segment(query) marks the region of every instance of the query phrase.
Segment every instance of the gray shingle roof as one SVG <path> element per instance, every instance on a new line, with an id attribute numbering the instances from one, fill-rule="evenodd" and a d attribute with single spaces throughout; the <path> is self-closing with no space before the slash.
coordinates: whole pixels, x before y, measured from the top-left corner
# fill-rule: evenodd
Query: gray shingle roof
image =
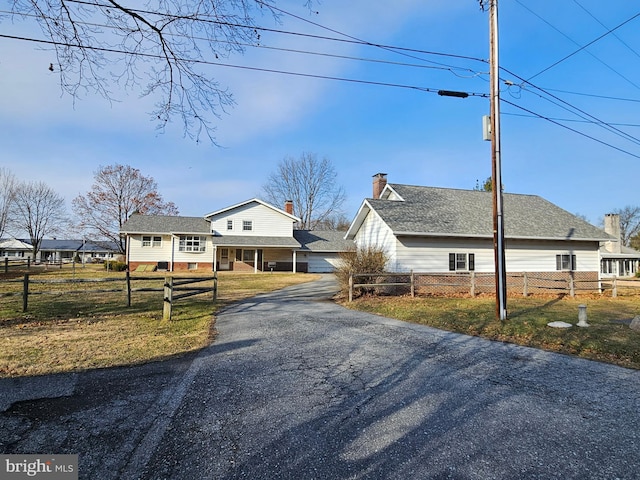
<path id="1" fill-rule="evenodd" d="M 294 230 L 294 236 L 300 243 L 303 250 L 314 252 L 343 252 L 351 249 L 355 246 L 353 240 L 344 240 L 345 232 L 335 231 L 320 231 L 298 230 Z"/>
<path id="2" fill-rule="evenodd" d="M 211 233 L 211 229 L 210 222 L 202 217 L 167 216 L 155 215 L 146 215 L 134 214 L 125 222 L 120 231 L 123 233 L 157 233 L 161 234 L 178 233 L 199 233 L 204 234 Z"/>
<path id="3" fill-rule="evenodd" d="M 257 236 L 225 236 L 215 236 L 211 239 L 213 244 L 219 246 L 235 246 L 258 247 L 272 247 L 295 248 L 299 248 L 300 244 L 292 237 L 279 237 Z"/>
<path id="4" fill-rule="evenodd" d="M 491 192 L 390 184 L 388 185 L 406 201 L 395 201 L 376 199 L 368 199 L 369 203 L 395 234 L 486 237 L 493 237 L 493 204 Z M 609 234 L 538 196 L 505 193 L 503 197 L 504 201 L 504 216 L 505 238 L 596 240 L 610 240 Z"/>

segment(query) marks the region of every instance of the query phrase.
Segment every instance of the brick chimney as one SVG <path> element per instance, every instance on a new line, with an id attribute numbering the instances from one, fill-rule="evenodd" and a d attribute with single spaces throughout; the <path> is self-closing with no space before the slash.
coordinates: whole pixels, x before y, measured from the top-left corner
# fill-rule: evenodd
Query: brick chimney
<path id="1" fill-rule="evenodd" d="M 291 215 L 293 215 L 293 201 L 291 200 L 286 200 L 285 203 L 284 208 L 285 212 Z"/>
<path id="2" fill-rule="evenodd" d="M 387 183 L 387 173 L 378 173 L 373 176 L 373 199 L 379 199 L 382 192 Z"/>
<path id="3" fill-rule="evenodd" d="M 617 239 L 616 241 L 605 241 L 605 247 L 609 252 L 614 253 L 621 253 L 621 241 L 620 218 L 618 214 L 606 214 L 604 220 L 604 228 L 605 232 L 611 235 Z"/>

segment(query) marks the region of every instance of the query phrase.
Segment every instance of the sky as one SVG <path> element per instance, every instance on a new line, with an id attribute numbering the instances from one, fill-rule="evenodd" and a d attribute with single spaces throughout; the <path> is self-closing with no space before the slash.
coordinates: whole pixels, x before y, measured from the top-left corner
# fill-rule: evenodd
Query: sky
<path id="1" fill-rule="evenodd" d="M 260 31 L 260 45 L 280 49 L 252 48 L 223 61 L 229 64 L 316 76 L 298 76 L 219 66 L 203 66 L 203 72 L 233 94 L 235 106 L 215 120 L 217 145 L 185 137 L 180 122 L 169 123 L 164 133 L 159 133 L 149 115 L 155 100 L 114 86 L 115 103 L 89 92 L 76 99 L 61 92 L 59 75 L 48 70 L 55 54 L 31 42 L 0 37 L 0 163 L 21 180 L 43 181 L 65 198 L 70 213 L 72 199 L 87 192 L 99 167 L 118 163 L 129 165 L 154 178 L 164 200 L 174 202 L 183 216 L 199 216 L 263 195 L 261 188 L 282 159 L 311 152 L 334 163 L 338 183 L 346 188 L 345 216 L 352 220 L 364 198 L 372 195 L 372 176 L 380 172 L 388 174 L 388 182 L 449 188 L 472 189 L 491 175 L 491 145 L 482 136 L 482 115 L 489 115 L 489 17 L 474 0 L 397 0 L 393 2 L 322 0 L 310 13 L 301 0 L 278 0 L 277 6 L 285 12 L 277 23 L 269 14 L 256 18 L 260 26 L 304 35 Z M 637 192 L 640 175 L 640 20 L 640 6 L 627 0 L 499 0 L 499 62 L 501 69 L 501 146 L 502 176 L 505 193 L 536 194 L 598 225 L 606 213 L 640 203 Z M 35 23 L 5 17 L 0 20 L 0 33 L 44 39 Z M 316 37 L 353 38 L 393 48 L 325 40 Z M 437 95 L 439 89 L 477 94 L 464 99 Z M 324 54 L 295 53 L 292 49 Z"/>

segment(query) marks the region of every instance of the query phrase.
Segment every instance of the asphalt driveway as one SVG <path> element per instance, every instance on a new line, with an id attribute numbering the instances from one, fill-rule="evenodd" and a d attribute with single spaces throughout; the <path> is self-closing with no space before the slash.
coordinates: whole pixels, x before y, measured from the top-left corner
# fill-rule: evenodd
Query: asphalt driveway
<path id="1" fill-rule="evenodd" d="M 638 478 L 640 438 L 640 372 L 551 353 L 449 333 L 345 309 L 326 300 L 336 288 L 332 276 L 322 280 L 247 300 L 219 314 L 216 325 L 219 335 L 214 344 L 195 355 L 147 365 L 25 380 L 0 379 L 0 453 L 80 453 L 80 477 L 95 479 L 415 479 L 505 479 L 524 478 L 627 479 Z"/>

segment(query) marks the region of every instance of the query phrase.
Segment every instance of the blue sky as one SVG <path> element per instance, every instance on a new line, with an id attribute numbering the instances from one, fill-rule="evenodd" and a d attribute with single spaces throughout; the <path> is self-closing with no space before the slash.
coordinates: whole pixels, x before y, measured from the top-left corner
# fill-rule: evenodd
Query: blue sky
<path id="1" fill-rule="evenodd" d="M 182 215 L 198 216 L 261 195 L 261 186 L 283 157 L 309 152 L 331 159 L 349 196 L 344 206 L 347 217 L 352 219 L 363 198 L 371 195 L 371 178 L 377 172 L 387 173 L 389 182 L 468 189 L 491 175 L 490 143 L 482 140 L 481 116 L 490 113 L 487 97 L 451 98 L 415 89 L 300 77 L 221 67 L 207 67 L 205 71 L 233 93 L 237 105 L 217 120 L 217 146 L 184 138 L 180 123 L 170 124 L 165 134 L 158 134 L 148 114 L 154 99 L 139 97 L 138 92 L 115 91 L 119 101 L 111 103 L 90 94 L 76 101 L 61 92 L 57 75 L 47 70 L 55 56 L 27 42 L 0 38 L 0 127 L 1 163 L 21 179 L 43 180 L 66 198 L 70 210 L 72 198 L 89 190 L 98 166 L 119 163 L 132 165 L 157 181 L 161 195 L 177 205 Z M 579 49 L 640 12 L 640 6 L 627 0 L 596 1 L 592 0 L 500 0 L 500 65 L 512 73 L 502 72 L 502 108 L 502 174 L 506 193 L 537 194 L 597 224 L 608 211 L 637 204 L 640 161 L 640 16 L 584 49 Z M 323 0 L 312 16 L 299 0 L 287 0 L 277 3 L 284 10 L 347 35 L 373 43 L 488 60 L 488 14 L 480 11 L 477 0 L 400 0 L 393 2 Z M 393 62 L 377 63 L 253 48 L 226 61 L 239 65 L 374 82 L 488 94 L 488 64 L 444 55 L 410 52 L 411 57 L 379 48 L 264 32 L 260 36 L 263 45 Z M 258 20 L 263 27 L 340 38 L 338 34 L 285 15 L 279 25 L 266 16 Z M 3 33 L 40 36 L 36 26 L 2 19 Z M 568 130 L 522 109 L 550 118 L 610 146 Z M 582 109 L 580 115 L 607 125 L 586 124 L 572 109 Z M 543 90 L 521 85 L 523 78 Z M 567 59 L 538 74 L 578 50 Z"/>

